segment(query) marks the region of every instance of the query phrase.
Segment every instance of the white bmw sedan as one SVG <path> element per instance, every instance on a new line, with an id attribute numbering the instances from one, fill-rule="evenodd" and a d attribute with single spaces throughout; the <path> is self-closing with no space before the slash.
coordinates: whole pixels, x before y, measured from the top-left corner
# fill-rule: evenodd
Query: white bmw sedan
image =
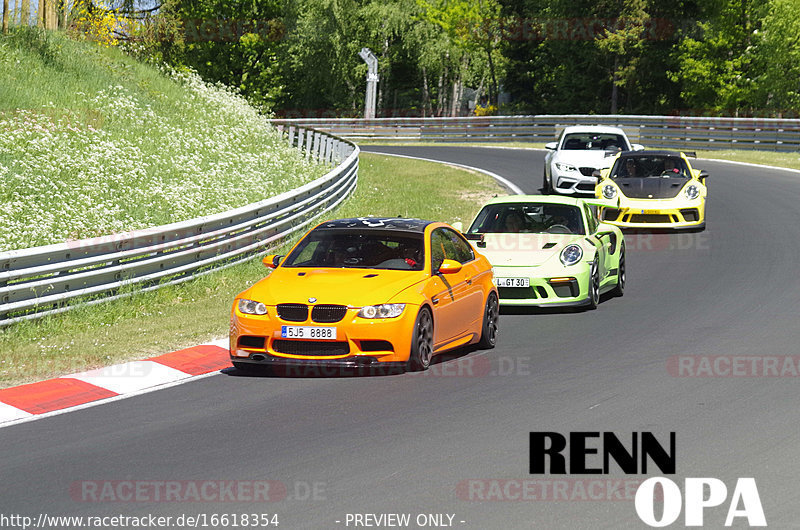
<path id="1" fill-rule="evenodd" d="M 543 181 L 543 193 L 555 193 L 572 195 L 579 194 L 593 195 L 597 180 L 593 173 L 597 170 L 607 168 L 613 160 L 612 156 L 621 151 L 632 151 L 644 149 L 642 145 L 630 143 L 624 131 L 618 127 L 598 126 L 569 126 L 564 129 L 557 142 L 546 143 L 547 152 L 545 159 Z"/>

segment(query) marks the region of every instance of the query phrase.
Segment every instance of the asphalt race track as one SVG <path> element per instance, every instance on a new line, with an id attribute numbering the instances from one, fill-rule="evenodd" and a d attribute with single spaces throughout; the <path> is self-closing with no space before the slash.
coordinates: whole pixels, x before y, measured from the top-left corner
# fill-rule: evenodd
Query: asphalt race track
<path id="1" fill-rule="evenodd" d="M 471 352 L 434 365 L 428 374 L 375 377 L 245 377 L 234 370 L 175 387 L 53 417 L 0 429 L 0 513 L 11 514 L 164 516 L 260 513 L 278 514 L 280 528 L 346 528 L 347 514 L 390 514 L 451 514 L 454 528 L 644 528 L 631 500 L 588 499 L 574 489 L 576 480 L 587 486 L 661 475 L 656 467 L 644 475 L 625 475 L 614 469 L 607 475 L 538 476 L 529 474 L 528 432 L 613 431 L 628 441 L 632 432 L 650 431 L 666 445 L 670 432 L 676 432 L 677 473 L 669 477 L 682 486 L 684 477 L 716 477 L 727 484 L 729 499 L 718 508 L 706 510 L 706 527 L 721 528 L 738 477 L 754 477 L 770 528 L 800 527 L 796 482 L 800 476 L 797 373 L 781 377 L 750 376 L 684 377 L 674 369 L 680 356 L 800 356 L 800 273 L 800 174 L 699 160 L 694 166 L 709 171 L 708 230 L 698 234 L 633 234 L 628 237 L 628 284 L 624 298 L 604 298 L 596 312 L 504 312 L 496 350 Z M 197 496 L 165 503 L 146 496 L 137 501 L 89 500 L 84 490 L 95 481 L 133 481 L 145 484 L 163 481 L 265 481 L 278 481 L 287 492 L 275 502 L 247 502 L 241 497 L 223 502 L 196 502 Z M 375 146 L 365 149 L 453 161 L 494 171 L 534 194 L 540 187 L 544 152 L 485 148 Z M 570 478 L 568 499 L 519 499 L 518 489 L 506 488 L 503 501 L 490 494 L 492 485 Z M 746 527 L 741 517 L 734 526 Z"/>

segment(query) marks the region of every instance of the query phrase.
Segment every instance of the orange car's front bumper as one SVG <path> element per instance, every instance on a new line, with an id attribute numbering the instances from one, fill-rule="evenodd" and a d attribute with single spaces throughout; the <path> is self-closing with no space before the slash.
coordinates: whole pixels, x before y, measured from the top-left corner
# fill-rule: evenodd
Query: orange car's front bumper
<path id="1" fill-rule="evenodd" d="M 384 363 L 406 363 L 409 357 L 413 332 L 419 306 L 407 304 L 402 314 L 397 318 L 369 319 L 357 317 L 358 309 L 350 307 L 342 321 L 330 324 L 321 324 L 308 320 L 304 322 L 291 322 L 282 320 L 276 315 L 275 306 L 269 307 L 267 315 L 255 315 L 243 314 L 236 307 L 231 314 L 230 341 L 230 356 L 232 361 L 266 365 L 326 364 L 358 367 Z M 337 338 L 333 340 L 299 339 L 283 338 L 281 333 L 282 326 L 335 327 Z"/>

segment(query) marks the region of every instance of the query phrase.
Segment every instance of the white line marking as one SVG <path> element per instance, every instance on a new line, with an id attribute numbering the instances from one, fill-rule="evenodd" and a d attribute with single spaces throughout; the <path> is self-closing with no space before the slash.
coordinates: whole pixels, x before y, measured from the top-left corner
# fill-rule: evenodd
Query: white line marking
<path id="1" fill-rule="evenodd" d="M 716 162 L 739 165 L 761 168 L 787 171 L 795 173 L 800 173 L 800 170 L 796 169 L 783 167 L 760 164 L 745 162 L 727 160 L 710 158 L 697 158 L 697 160 L 700 160 Z"/>
<path id="2" fill-rule="evenodd" d="M 388 156 L 392 156 L 444 164 L 474 171 L 482 173 L 489 176 L 503 184 L 515 194 L 520 195 L 524 195 L 525 194 L 522 189 L 509 180 L 495 173 L 479 168 L 462 164 L 440 160 L 404 155 L 373 151 L 363 151 L 361 152 Z"/>
<path id="3" fill-rule="evenodd" d="M 16 421 L 27 418 L 33 416 L 32 414 L 25 411 L 4 403 L 0 402 L 0 423 L 12 421 Z"/>
<path id="4" fill-rule="evenodd" d="M 60 378 L 73 378 L 114 392 L 118 394 L 126 394 L 188 378 L 190 374 L 178 370 L 152 361 L 132 361 L 76 374 L 63 376 Z"/>

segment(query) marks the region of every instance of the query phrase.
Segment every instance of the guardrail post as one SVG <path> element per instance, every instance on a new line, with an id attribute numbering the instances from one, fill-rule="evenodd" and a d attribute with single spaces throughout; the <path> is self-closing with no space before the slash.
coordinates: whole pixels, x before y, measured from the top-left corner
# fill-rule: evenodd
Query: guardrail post
<path id="1" fill-rule="evenodd" d="M 288 130 L 288 145 L 293 148 L 295 127 L 294 126 L 290 126 Z"/>
<path id="2" fill-rule="evenodd" d="M 325 152 L 324 159 L 325 163 L 330 164 L 332 161 L 332 139 L 330 136 L 326 136 L 325 148 Z"/>

